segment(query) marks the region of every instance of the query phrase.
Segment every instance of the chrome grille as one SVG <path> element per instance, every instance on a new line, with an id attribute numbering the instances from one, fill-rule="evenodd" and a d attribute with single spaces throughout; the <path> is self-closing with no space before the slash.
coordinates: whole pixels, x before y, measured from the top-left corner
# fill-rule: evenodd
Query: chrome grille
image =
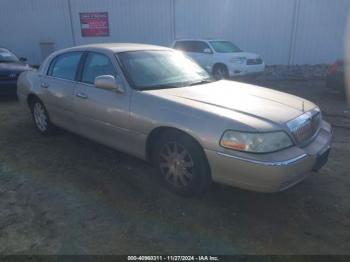
<path id="1" fill-rule="evenodd" d="M 259 65 L 263 63 L 263 60 L 260 58 L 256 58 L 258 59 L 247 59 L 247 65 Z"/>
<path id="2" fill-rule="evenodd" d="M 7 73 L 5 74 L 0 74 L 0 80 L 13 80 L 17 79 L 18 75 L 15 73 Z"/>
<path id="3" fill-rule="evenodd" d="M 319 110 L 318 109 L 306 113 L 295 119 L 291 121 L 287 124 L 293 135 L 295 139 L 298 144 L 304 144 L 311 140 L 317 133 L 319 129 L 321 121 L 321 114 Z"/>

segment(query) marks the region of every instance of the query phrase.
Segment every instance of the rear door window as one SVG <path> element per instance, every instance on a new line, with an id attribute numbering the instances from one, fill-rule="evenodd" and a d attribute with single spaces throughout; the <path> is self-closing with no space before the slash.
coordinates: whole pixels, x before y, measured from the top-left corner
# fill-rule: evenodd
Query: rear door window
<path id="1" fill-rule="evenodd" d="M 188 42 L 182 41 L 178 41 L 180 42 L 176 42 L 174 48 L 180 51 L 187 52 L 189 52 L 190 48 L 190 44 Z"/>
<path id="2" fill-rule="evenodd" d="M 207 43 L 200 41 L 179 41 L 178 43 L 177 41 L 174 47 L 176 49 L 184 52 L 203 53 L 206 48 L 210 49 L 209 45 Z"/>
<path id="3" fill-rule="evenodd" d="M 52 61 L 48 71 L 48 75 L 54 77 L 55 77 L 67 80 L 75 80 L 76 75 L 81 58 L 83 53 L 81 52 L 73 52 L 64 54 L 58 56 Z"/>

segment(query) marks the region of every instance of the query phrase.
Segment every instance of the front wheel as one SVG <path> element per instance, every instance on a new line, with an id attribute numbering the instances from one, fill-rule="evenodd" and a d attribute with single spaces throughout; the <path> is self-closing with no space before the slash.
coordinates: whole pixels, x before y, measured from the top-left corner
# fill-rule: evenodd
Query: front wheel
<path id="1" fill-rule="evenodd" d="M 42 134 L 45 135 L 51 135 L 55 133 L 56 133 L 57 129 L 51 122 L 49 116 L 45 107 L 43 103 L 38 99 L 33 99 L 30 104 L 30 108 L 32 113 L 33 121 L 37 130 Z"/>
<path id="2" fill-rule="evenodd" d="M 192 196 L 207 191 L 211 183 L 210 172 L 206 158 L 200 146 L 190 137 L 178 131 L 165 132 L 155 147 L 153 154 L 153 160 L 159 172 L 164 183 L 172 190 L 181 195 L 188 196 Z"/>
<path id="3" fill-rule="evenodd" d="M 213 71 L 213 75 L 215 79 L 219 80 L 223 79 L 227 79 L 229 78 L 229 74 L 228 70 L 226 66 L 222 64 L 218 64 L 214 66 Z"/>

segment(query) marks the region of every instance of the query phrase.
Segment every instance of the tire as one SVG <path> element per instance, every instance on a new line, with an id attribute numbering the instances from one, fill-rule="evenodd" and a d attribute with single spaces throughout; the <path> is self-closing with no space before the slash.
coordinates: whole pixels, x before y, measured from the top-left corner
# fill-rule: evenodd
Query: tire
<path id="1" fill-rule="evenodd" d="M 213 75 L 215 79 L 219 80 L 224 79 L 228 79 L 229 77 L 229 73 L 227 68 L 228 67 L 222 64 L 217 64 L 219 65 L 215 65 L 213 69 Z"/>
<path id="2" fill-rule="evenodd" d="M 51 123 L 50 118 L 46 109 L 43 103 L 38 98 L 34 98 L 30 103 L 30 107 L 34 124 L 38 132 L 43 135 L 52 135 L 57 134 L 58 130 L 58 128 Z"/>
<path id="3" fill-rule="evenodd" d="M 198 144 L 190 137 L 178 131 L 166 131 L 156 144 L 152 153 L 153 162 L 162 180 L 166 186 L 176 193 L 183 196 L 193 196 L 208 191 L 211 184 L 210 170 L 204 153 Z"/>

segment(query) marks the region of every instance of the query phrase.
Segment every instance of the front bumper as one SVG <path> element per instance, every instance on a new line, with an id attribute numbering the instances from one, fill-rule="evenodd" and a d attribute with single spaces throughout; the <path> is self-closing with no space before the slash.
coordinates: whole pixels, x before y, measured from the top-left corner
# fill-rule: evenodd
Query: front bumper
<path id="1" fill-rule="evenodd" d="M 266 154 L 255 154 L 239 153 L 235 154 L 231 151 L 227 150 L 220 152 L 209 150 L 205 150 L 211 169 L 212 175 L 212 179 L 216 182 L 254 191 L 261 192 L 276 192 L 284 190 L 296 184 L 306 178 L 312 171 L 316 171 L 322 167 L 327 161 L 331 143 L 332 133 L 330 125 L 323 121 L 319 132 L 316 138 L 307 146 L 300 148 L 295 146 L 278 152 Z"/>
<path id="2" fill-rule="evenodd" d="M 0 95 L 15 95 L 17 91 L 17 80 L 15 79 L 13 80 L 1 80 L 0 83 Z"/>
<path id="3" fill-rule="evenodd" d="M 247 75 L 256 74 L 258 74 L 264 72 L 265 68 L 265 64 L 263 63 L 264 64 L 252 65 L 242 65 L 230 64 L 229 68 L 228 69 L 230 77 Z"/>

